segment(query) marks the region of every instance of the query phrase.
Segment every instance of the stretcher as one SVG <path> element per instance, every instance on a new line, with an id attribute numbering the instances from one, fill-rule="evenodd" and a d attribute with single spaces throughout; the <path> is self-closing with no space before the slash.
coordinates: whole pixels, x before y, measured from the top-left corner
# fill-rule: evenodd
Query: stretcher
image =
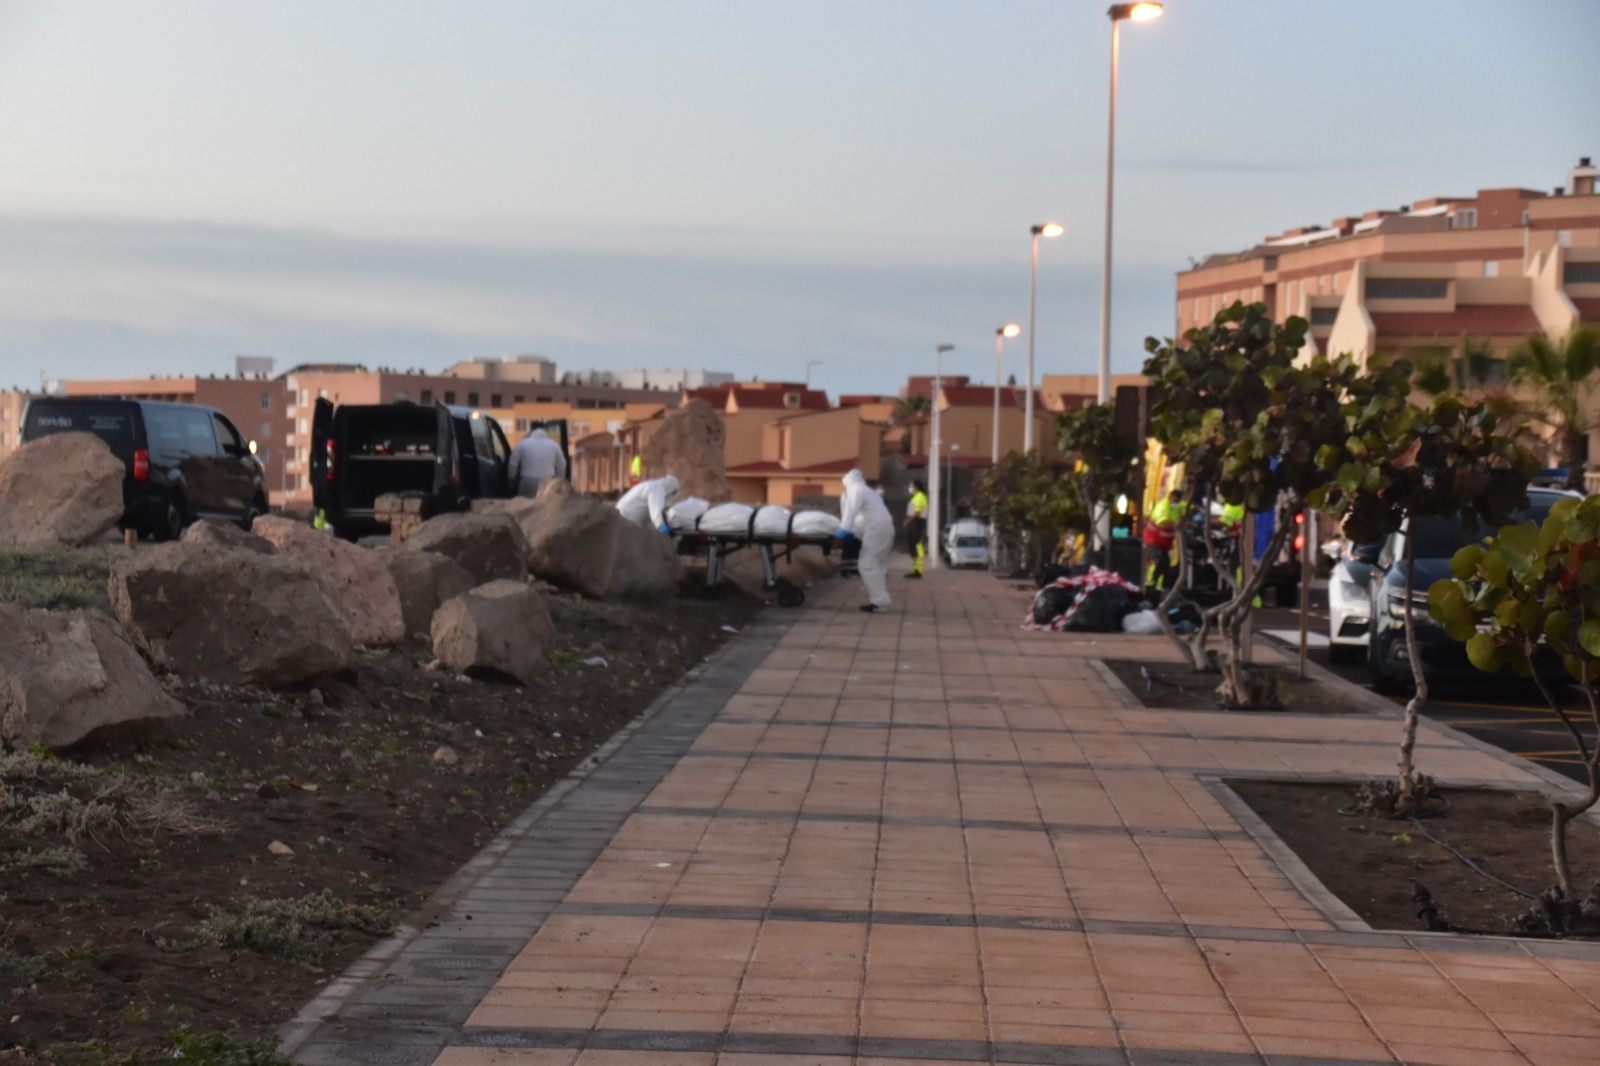
<path id="1" fill-rule="evenodd" d="M 859 554 L 859 541 L 841 541 L 833 534 L 800 535 L 793 530 L 795 514 L 789 514 L 785 533 L 757 533 L 756 520 L 761 508 L 752 511 L 746 529 L 737 532 L 713 531 L 699 528 L 704 515 L 695 517 L 693 525 L 673 529 L 679 555 L 706 557 L 706 591 L 714 592 L 722 587 L 722 564 L 730 556 L 742 550 L 754 550 L 762 565 L 765 592 L 774 593 L 780 606 L 792 608 L 805 604 L 805 593 L 803 589 L 778 575 L 777 566 L 805 548 L 818 547 L 826 558 L 837 548 L 841 548 L 841 575 L 848 576 L 853 573 L 852 557 Z"/>

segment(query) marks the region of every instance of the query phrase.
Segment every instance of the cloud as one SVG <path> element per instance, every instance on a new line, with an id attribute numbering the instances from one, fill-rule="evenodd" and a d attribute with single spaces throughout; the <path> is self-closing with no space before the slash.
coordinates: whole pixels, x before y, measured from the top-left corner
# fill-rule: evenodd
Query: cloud
<path id="1" fill-rule="evenodd" d="M 826 361 L 818 378 L 838 390 L 891 390 L 920 365 L 936 341 L 951 339 L 972 356 L 984 350 L 994 323 L 1026 315 L 1025 267 L 907 255 L 901 262 L 862 261 L 817 241 L 799 250 L 776 239 L 763 260 L 755 239 L 706 241 L 682 232 L 647 235 L 642 249 L 557 247 L 530 239 L 386 238 L 303 228 L 273 228 L 186 221 L 0 216 L 0 362 L 12 384 L 32 384 L 41 373 L 66 377 L 227 371 L 234 353 L 273 354 L 282 366 L 321 358 L 435 367 L 464 356 L 544 351 L 566 366 L 700 365 L 769 377 L 797 376 L 809 358 Z M 1081 368 L 1095 344 L 1098 274 L 1092 267 L 1045 266 L 1040 286 L 1040 366 Z M 1134 366 L 1142 333 L 1166 330 L 1171 318 L 1171 271 L 1133 269 L 1119 274 L 1120 364 Z"/>

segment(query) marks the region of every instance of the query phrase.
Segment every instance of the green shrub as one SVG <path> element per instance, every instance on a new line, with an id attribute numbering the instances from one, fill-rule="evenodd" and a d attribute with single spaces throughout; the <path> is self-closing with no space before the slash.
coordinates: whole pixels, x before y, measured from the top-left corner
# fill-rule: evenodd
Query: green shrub
<path id="1" fill-rule="evenodd" d="M 376 935 L 387 933 L 391 927 L 381 907 L 345 903 L 328 890 L 296 899 L 268 899 L 246 896 L 233 899 L 229 908 L 212 906 L 195 930 L 197 943 L 213 947 L 239 948 L 312 966 L 321 962 L 332 948 L 334 931 L 349 929 Z"/>

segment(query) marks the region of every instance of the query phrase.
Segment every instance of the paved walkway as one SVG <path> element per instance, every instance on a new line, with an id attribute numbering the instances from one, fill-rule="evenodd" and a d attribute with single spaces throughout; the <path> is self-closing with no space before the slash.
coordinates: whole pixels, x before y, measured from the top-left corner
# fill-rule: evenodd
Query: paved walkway
<path id="1" fill-rule="evenodd" d="M 583 776 L 544 799 L 452 885 L 437 925 L 364 961 L 287 1031 L 300 1062 L 528 1066 L 658 1063 L 664 1066 L 908 1066 L 917 1062 L 1240 1065 L 1265 1062 L 1600 1063 L 1600 946 L 1372 932 L 1317 887 L 1288 855 L 1256 841 L 1251 818 L 1215 780 L 1219 775 L 1386 775 L 1392 768 L 1395 722 L 1366 716 L 1242 715 L 1141 709 L 1097 659 L 1168 654 L 1158 638 L 1026 633 L 1016 626 L 1027 596 L 983 574 L 942 575 L 918 584 L 897 581 L 894 613 L 862 616 L 857 588 L 836 586 L 805 612 L 770 615 Z M 1420 756 L 1426 770 L 1455 783 L 1538 784 L 1515 763 L 1432 730 Z"/>

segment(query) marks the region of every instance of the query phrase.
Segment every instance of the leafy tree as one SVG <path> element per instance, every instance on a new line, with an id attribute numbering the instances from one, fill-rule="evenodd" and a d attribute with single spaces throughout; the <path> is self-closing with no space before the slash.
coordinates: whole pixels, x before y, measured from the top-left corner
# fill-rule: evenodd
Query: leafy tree
<path id="1" fill-rule="evenodd" d="M 928 397 L 920 394 L 910 394 L 899 398 L 895 401 L 892 411 L 892 417 L 895 424 L 903 426 L 915 421 L 919 417 L 931 410 L 931 404 Z"/>
<path id="2" fill-rule="evenodd" d="M 1424 375 L 1416 379 L 1411 362 L 1372 360 L 1369 375 L 1353 392 L 1351 435 L 1343 447 L 1348 457 L 1341 461 L 1328 454 L 1324 461 L 1338 464 L 1335 477 L 1327 489 L 1309 494 L 1308 504 L 1342 516 L 1344 533 L 1356 542 L 1376 541 L 1403 530 L 1407 521 L 1425 517 L 1458 517 L 1469 529 L 1501 523 L 1527 502 L 1526 487 L 1534 471 L 1533 460 L 1495 406 L 1481 400 L 1470 401 L 1454 391 L 1433 396 L 1422 404 L 1410 402 L 1410 385 L 1418 380 L 1432 388 L 1440 383 Z M 1394 786 L 1367 798 L 1368 805 L 1404 816 L 1414 812 L 1432 791 L 1431 780 L 1415 770 L 1414 750 L 1421 709 L 1429 694 L 1415 635 L 1414 616 L 1421 607 L 1415 587 L 1414 540 L 1408 537 L 1403 542 L 1405 633 L 1415 692 L 1406 706 Z"/>
<path id="3" fill-rule="evenodd" d="M 1571 822 L 1600 801 L 1600 740 L 1590 742 L 1534 663 L 1544 648 L 1558 657 L 1582 696 L 1590 722 L 1600 730 L 1600 497 L 1558 501 L 1541 527 L 1531 522 L 1506 527 L 1480 544 L 1461 549 L 1451 561 L 1452 577 L 1437 582 L 1429 589 L 1429 612 L 1452 637 L 1465 642 L 1468 657 L 1476 668 L 1492 673 L 1508 666 L 1524 677 L 1533 676 L 1547 704 L 1564 724 L 1587 775 L 1587 788 L 1575 801 L 1552 799 L 1551 849 L 1557 885 L 1543 896 L 1538 920 L 1552 932 L 1562 933 L 1579 924 L 1598 925 L 1594 906 L 1600 903 L 1600 882 L 1590 888 L 1587 900 L 1580 899 L 1569 861 L 1567 832 Z"/>
<path id="4" fill-rule="evenodd" d="M 1086 528 L 1087 518 L 1075 493 L 1059 471 L 1034 455 L 1026 455 L 1013 451 L 979 477 L 974 488 L 974 500 L 987 514 L 997 534 L 1019 544 L 1023 549 L 1025 569 L 1032 571 L 1045 561 L 1046 554 L 1067 530 Z"/>
<path id="5" fill-rule="evenodd" d="M 1116 433 L 1114 406 L 1109 404 L 1089 404 L 1056 416 L 1058 445 L 1065 458 L 1075 466 L 1068 480 L 1077 493 L 1080 514 L 1092 517 L 1100 506 L 1107 505 L 1119 495 L 1137 493 L 1140 472 L 1138 451 Z M 1108 541 L 1106 548 L 1108 570 L 1110 546 Z"/>
<path id="6" fill-rule="evenodd" d="M 1551 433 L 1559 461 L 1568 471 L 1568 488 L 1583 491 L 1586 434 L 1600 427 L 1600 339 L 1600 328 L 1580 325 L 1556 343 L 1541 334 L 1532 335 L 1511 356 L 1508 366 L 1510 380 L 1529 394 L 1526 415 Z"/>

